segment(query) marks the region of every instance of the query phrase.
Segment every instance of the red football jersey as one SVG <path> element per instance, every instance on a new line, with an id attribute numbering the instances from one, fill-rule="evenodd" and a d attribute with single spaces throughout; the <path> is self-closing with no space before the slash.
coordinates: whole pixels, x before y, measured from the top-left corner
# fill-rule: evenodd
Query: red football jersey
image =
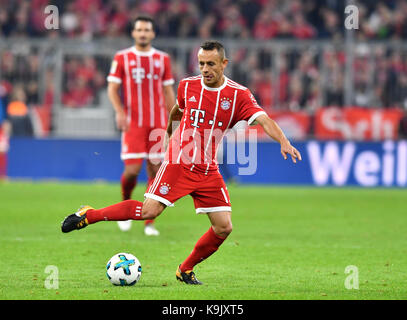
<path id="1" fill-rule="evenodd" d="M 166 159 L 171 163 L 181 163 L 186 166 L 192 171 L 196 170 L 205 173 L 218 169 L 216 158 L 217 147 L 226 133 L 226 130 L 234 126 L 238 121 L 245 120 L 251 125 L 259 115 L 267 113 L 259 106 L 251 93 L 248 89 L 229 79 L 225 75 L 225 80 L 222 86 L 218 88 L 212 88 L 205 85 L 201 75 L 184 79 L 179 83 L 177 98 L 177 103 L 181 111 L 183 111 L 183 116 L 177 129 L 172 135 L 166 155 Z"/>
<path id="2" fill-rule="evenodd" d="M 113 60 L 107 80 L 110 82 L 122 83 L 123 102 L 130 126 L 143 127 L 155 127 L 165 128 L 167 121 L 167 112 L 165 106 L 163 91 L 163 86 L 172 85 L 174 81 L 171 70 L 170 58 L 169 55 L 154 48 L 146 52 L 139 51 L 134 46 L 117 52 Z"/>

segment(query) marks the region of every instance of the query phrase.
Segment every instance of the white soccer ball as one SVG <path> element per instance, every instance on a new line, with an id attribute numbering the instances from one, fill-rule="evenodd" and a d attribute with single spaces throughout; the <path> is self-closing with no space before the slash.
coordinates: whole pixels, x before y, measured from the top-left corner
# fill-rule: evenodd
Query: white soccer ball
<path id="1" fill-rule="evenodd" d="M 138 259 L 133 255 L 129 253 L 118 253 L 113 256 L 107 263 L 106 268 L 107 269 L 106 273 L 107 277 L 112 284 L 120 286 L 130 286 L 136 284 L 139 280 L 141 276 L 142 270 L 141 265 Z"/>

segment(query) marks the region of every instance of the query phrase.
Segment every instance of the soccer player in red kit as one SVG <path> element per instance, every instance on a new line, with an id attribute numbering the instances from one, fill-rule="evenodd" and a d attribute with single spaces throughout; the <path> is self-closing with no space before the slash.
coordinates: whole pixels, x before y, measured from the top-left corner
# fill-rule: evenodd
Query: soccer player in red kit
<path id="1" fill-rule="evenodd" d="M 190 194 L 194 201 L 196 213 L 207 214 L 211 224 L 210 228 L 197 242 L 192 252 L 179 266 L 176 272 L 176 278 L 187 284 L 201 284 L 193 272 L 194 266 L 207 258 L 215 252 L 232 231 L 231 206 L 228 191 L 222 177 L 217 168 L 216 157 L 216 149 L 227 129 L 231 127 L 240 120 L 246 120 L 250 124 L 259 123 L 268 135 L 281 144 L 281 153 L 286 160 L 289 154 L 294 163 L 302 158 L 300 152 L 291 145 L 278 125 L 271 119 L 258 104 L 248 89 L 227 78 L 223 73 L 228 63 L 222 44 L 216 41 L 206 41 L 198 52 L 198 59 L 201 75 L 184 79 L 179 84 L 177 102 L 170 114 L 167 132 L 170 138 L 165 158 L 152 184 L 145 195 L 145 202 L 129 200 L 100 209 L 94 209 L 89 206 L 83 206 L 77 212 L 66 217 L 62 224 L 62 232 L 68 232 L 85 227 L 98 221 L 131 219 L 140 220 L 156 218 L 167 206 L 172 206 L 178 199 Z M 180 120 L 178 128 L 173 132 L 172 122 Z"/>
<path id="2" fill-rule="evenodd" d="M 150 134 L 154 129 L 166 129 L 168 114 L 175 102 L 173 87 L 174 80 L 172 76 L 169 55 L 152 47 L 151 43 L 155 36 L 153 19 L 146 17 L 138 17 L 134 22 L 132 33 L 135 42 L 134 46 L 117 52 L 113 60 L 108 77 L 108 95 L 116 113 L 116 122 L 118 129 L 122 131 L 121 158 L 124 162 L 124 170 L 121 179 L 122 200 L 127 200 L 131 198 L 131 194 L 137 183 L 137 179 L 142 167 L 143 159 L 147 160 L 146 168 L 148 179 L 148 185 L 152 182 L 158 170 L 164 154 L 151 149 L 158 141 L 151 141 Z M 158 231 L 153 224 L 153 220 L 145 220 L 145 235 L 159 235 Z M 126 232 L 131 226 L 131 220 L 118 222 L 120 229 Z M 123 100 L 120 96 L 121 90 L 123 94 Z"/>

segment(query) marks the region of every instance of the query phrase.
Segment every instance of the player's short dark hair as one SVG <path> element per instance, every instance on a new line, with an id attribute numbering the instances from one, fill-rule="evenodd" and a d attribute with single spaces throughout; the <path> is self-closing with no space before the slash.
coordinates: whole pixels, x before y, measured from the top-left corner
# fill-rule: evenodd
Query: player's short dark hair
<path id="1" fill-rule="evenodd" d="M 205 41 L 200 47 L 204 50 L 210 50 L 208 51 L 215 50 L 215 48 L 218 52 L 222 61 L 224 60 L 225 56 L 225 49 L 223 45 L 218 41 L 214 40 L 207 40 L 209 41 Z"/>
<path id="2" fill-rule="evenodd" d="M 138 16 L 133 22 L 133 28 L 135 28 L 136 23 L 139 21 L 150 22 L 152 24 L 153 30 L 154 32 L 155 28 L 155 23 L 153 18 L 148 16 Z"/>

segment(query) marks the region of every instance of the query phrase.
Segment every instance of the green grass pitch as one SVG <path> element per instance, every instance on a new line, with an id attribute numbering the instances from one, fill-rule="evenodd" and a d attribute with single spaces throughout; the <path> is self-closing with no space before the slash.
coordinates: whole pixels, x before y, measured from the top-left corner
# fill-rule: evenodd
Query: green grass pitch
<path id="1" fill-rule="evenodd" d="M 187 286 L 175 280 L 176 268 L 190 252 L 198 238 L 209 228 L 209 221 L 205 215 L 196 215 L 191 197 L 180 199 L 173 208 L 167 208 L 155 222 L 162 235 L 153 238 L 144 236 L 142 223 L 134 222 L 130 232 L 120 232 L 115 222 L 101 222 L 82 230 L 63 235 L 59 226 L 65 216 L 75 211 L 80 204 L 88 204 L 98 208 L 120 201 L 119 184 L 90 183 L 24 182 L 1 182 L 0 187 L 0 299 L 116 299 L 171 300 L 198 299 L 202 300 L 223 299 L 231 300 L 314 299 L 407 299 L 407 237 L 407 191 L 399 189 L 328 188 L 263 186 L 229 186 L 233 210 L 233 232 L 216 253 L 207 260 L 196 266 L 195 271 L 203 286 Z M 105 277 L 105 264 L 111 256 L 119 252 L 130 252 L 138 257 L 143 267 L 141 281 L 133 287 L 114 287 Z M 356 276 L 355 272 L 345 273 L 345 268 L 350 265 L 357 266 L 359 289 L 347 289 L 344 284 L 348 276 Z M 46 289 L 47 277 L 56 273 L 46 273 L 46 266 L 57 266 L 58 274 L 58 288 Z M 138 185 L 133 197 L 141 200 L 145 185 Z"/>

